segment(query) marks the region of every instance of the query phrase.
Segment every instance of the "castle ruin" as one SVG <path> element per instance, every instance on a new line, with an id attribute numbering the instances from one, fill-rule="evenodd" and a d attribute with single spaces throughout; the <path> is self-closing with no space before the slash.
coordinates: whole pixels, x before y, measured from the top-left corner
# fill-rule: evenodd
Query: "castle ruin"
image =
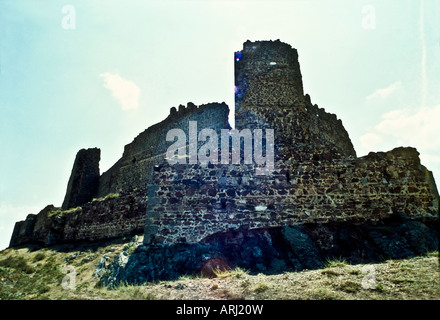
<path id="1" fill-rule="evenodd" d="M 303 92 L 302 77 L 296 49 L 278 40 L 245 42 L 242 50 L 235 53 L 235 130 L 274 130 L 274 143 L 263 139 L 262 153 L 274 149 L 274 169 L 267 175 L 254 173 L 259 164 L 244 161 L 245 154 L 240 153 L 241 163 L 225 163 L 220 160 L 207 163 L 171 164 L 165 153 L 171 144 L 165 137 L 170 130 L 177 128 L 189 135 L 191 121 L 197 122 L 197 134 L 204 128 L 212 129 L 220 135 L 231 128 L 228 122 L 229 107 L 224 103 L 211 103 L 199 106 L 189 103 L 170 110 L 170 115 L 163 121 L 147 129 L 126 146 L 122 157 L 110 169 L 99 176 L 99 149 L 81 150 L 77 155 L 62 208 L 46 207 L 37 215 L 29 215 L 26 220 L 16 223 L 10 246 L 38 243 L 43 245 L 104 240 L 144 233 L 144 244 L 118 273 L 120 280 L 138 282 L 166 278 L 200 270 L 207 260 L 220 259 L 232 266 L 241 266 L 251 270 L 271 272 L 321 267 L 325 258 L 336 256 L 346 257 L 353 262 L 376 261 L 382 257 L 399 258 L 421 254 L 438 249 L 439 196 L 432 173 L 421 164 L 417 150 L 410 147 L 399 147 L 387 152 L 377 152 L 358 158 L 341 120 L 311 102 L 311 97 Z M 251 141 L 241 142 L 242 149 L 246 144 L 257 145 L 254 136 Z M 232 145 L 230 141 L 217 146 L 219 150 Z"/>

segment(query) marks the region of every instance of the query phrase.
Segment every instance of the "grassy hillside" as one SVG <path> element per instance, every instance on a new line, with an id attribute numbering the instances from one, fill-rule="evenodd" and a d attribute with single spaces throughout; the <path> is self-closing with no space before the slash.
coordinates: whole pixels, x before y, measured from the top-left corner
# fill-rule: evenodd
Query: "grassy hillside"
<path id="1" fill-rule="evenodd" d="M 440 299 L 440 271 L 438 253 L 434 252 L 426 256 L 403 260 L 390 260 L 383 263 L 371 265 L 350 265 L 343 261 L 329 261 L 324 269 L 298 272 L 288 272 L 276 275 L 251 275 L 240 269 L 218 273 L 217 278 L 207 279 L 196 276 L 183 277 L 175 281 L 148 283 L 142 286 L 121 285 L 114 289 L 103 288 L 99 286 L 99 279 L 93 276 L 96 266 L 106 252 L 109 258 L 122 251 L 125 243 L 114 243 L 98 246 L 77 247 L 74 251 L 61 247 L 39 249 L 31 248 L 9 249 L 0 252 L 0 299 L 7 300 L 24 299 L 28 300 L 37 299 L 85 300 L 104 299 L 217 299 L 319 299 L 385 299 L 404 300 L 409 299 L 436 300 Z M 75 283 L 71 280 L 75 272 Z"/>

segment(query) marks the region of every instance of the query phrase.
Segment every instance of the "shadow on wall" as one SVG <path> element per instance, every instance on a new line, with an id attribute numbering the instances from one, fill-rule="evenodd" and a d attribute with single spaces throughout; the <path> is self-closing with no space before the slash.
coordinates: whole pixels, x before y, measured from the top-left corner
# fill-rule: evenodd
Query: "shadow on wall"
<path id="1" fill-rule="evenodd" d="M 288 271 L 298 271 L 308 269 L 318 269 L 324 267 L 328 260 L 343 259 L 352 264 L 376 263 L 389 259 L 402 259 L 422 255 L 439 249 L 438 221 L 414 221 L 401 217 L 392 221 L 384 221 L 380 223 L 348 224 L 315 224 L 230 232 L 213 235 L 196 244 L 152 245 L 139 245 L 132 255 L 123 252 L 107 265 L 99 265 L 97 269 L 107 269 L 99 282 L 105 286 L 114 286 L 121 282 L 136 284 L 162 280 L 173 280 L 188 274 L 199 275 L 207 262 L 217 261 L 220 268 L 225 269 L 239 267 L 253 273 L 276 274 Z"/>

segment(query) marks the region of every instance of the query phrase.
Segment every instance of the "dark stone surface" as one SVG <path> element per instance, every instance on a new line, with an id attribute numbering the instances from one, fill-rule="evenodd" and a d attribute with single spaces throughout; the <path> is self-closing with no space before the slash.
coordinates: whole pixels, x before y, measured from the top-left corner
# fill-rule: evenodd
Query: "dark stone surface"
<path id="1" fill-rule="evenodd" d="M 399 227 L 399 231 L 402 236 L 407 240 L 411 247 L 413 252 L 418 255 L 433 251 L 438 250 L 438 242 L 439 238 L 438 227 L 436 232 L 435 228 L 431 228 L 419 221 L 410 221 L 403 224 Z"/>
<path id="2" fill-rule="evenodd" d="M 187 107 L 180 105 L 177 110 L 175 107 L 171 108 L 169 116 L 166 119 L 151 126 L 134 138 L 133 141 L 125 146 L 123 155 L 114 165 L 102 174 L 99 180 L 98 197 L 103 197 L 110 193 L 125 191 L 131 188 L 142 188 L 149 184 L 151 179 L 152 173 L 160 168 L 154 167 L 159 163 L 164 160 L 168 148 L 171 144 L 166 138 L 168 132 L 172 129 L 182 129 L 189 138 L 189 121 L 197 121 L 198 132 L 204 128 L 210 128 L 216 130 L 219 134 L 221 129 L 229 129 L 231 128 L 228 122 L 229 108 L 225 103 L 210 103 L 197 106 L 194 103 L 188 102 Z M 191 181 L 191 177 L 180 177 L 182 183 Z M 132 162 L 134 157 L 137 162 Z M 199 143 L 199 147 L 203 144 Z"/>
<path id="3" fill-rule="evenodd" d="M 141 189 L 139 190 L 119 194 L 117 197 L 110 197 L 86 203 L 81 207 L 65 211 L 51 205 L 47 206 L 36 215 L 32 214 L 28 215 L 25 221 L 21 221 L 16 223 L 10 243 L 10 247 L 13 247 L 30 244 L 35 244 L 46 246 L 69 243 L 75 244 L 85 241 L 93 242 L 100 241 L 106 241 L 132 235 L 144 233 L 146 204 L 147 200 L 145 195 L 146 191 Z"/>
<path id="4" fill-rule="evenodd" d="M 393 230 L 388 227 L 380 227 L 368 233 L 374 243 L 376 244 L 383 253 L 385 258 L 398 259 L 402 259 L 415 256 L 415 254 L 411 250 L 410 246 L 407 240 L 402 236 L 395 232 L 399 230 Z"/>
<path id="5" fill-rule="evenodd" d="M 163 245 L 139 246 L 133 254 L 129 255 L 124 251 L 120 254 L 116 256 L 109 266 L 105 267 L 99 262 L 96 273 L 103 273 L 104 274 L 101 278 L 101 284 L 107 286 L 114 286 L 121 282 L 138 284 L 147 282 L 170 279 L 176 279 L 182 275 L 199 273 L 204 264 L 209 260 L 213 258 L 222 258 L 222 256 L 211 247 L 213 246 L 199 244 L 189 245 L 180 244 L 171 246 Z"/>
<path id="6" fill-rule="evenodd" d="M 100 149 L 96 148 L 90 149 L 82 149 L 77 153 L 69 181 L 65 197 L 62 206 L 64 210 L 82 205 L 92 200 L 98 191 L 100 174 L 99 169 L 100 153 Z"/>
<path id="7" fill-rule="evenodd" d="M 105 266 L 102 264 L 98 265 L 97 274 L 103 274 L 100 281 L 104 286 L 112 286 L 122 282 L 138 284 L 151 281 L 176 279 L 181 276 L 191 274 L 200 275 L 203 267 L 208 261 L 218 259 L 232 268 L 239 267 L 254 273 L 274 274 L 289 271 L 297 271 L 307 269 L 318 269 L 324 267 L 327 260 L 344 259 L 351 264 L 380 262 L 389 259 L 402 259 L 438 250 L 439 245 L 438 222 L 434 221 L 425 222 L 401 219 L 396 221 L 383 221 L 379 223 L 352 224 L 348 223 L 294 226 L 239 231 L 215 234 L 196 244 L 182 244 L 166 245 L 162 244 L 146 245 L 139 245 L 133 254 L 129 255 L 126 250 Z"/>
<path id="8" fill-rule="evenodd" d="M 319 253 L 312 240 L 306 232 L 304 226 L 286 226 L 281 228 L 281 232 L 285 240 L 288 244 L 292 253 L 293 253 L 295 262 L 300 261 L 301 265 L 296 268 L 300 269 L 315 269 L 319 268 L 323 266 L 322 259 Z"/>
<path id="9" fill-rule="evenodd" d="M 24 221 L 20 221 L 16 222 L 14 227 L 13 234 L 12 234 L 10 242 L 9 247 L 13 247 L 19 245 L 23 243 L 31 243 L 32 241 L 33 235 L 33 231 L 35 223 L 36 217 L 37 215 L 33 214 L 29 214 Z"/>

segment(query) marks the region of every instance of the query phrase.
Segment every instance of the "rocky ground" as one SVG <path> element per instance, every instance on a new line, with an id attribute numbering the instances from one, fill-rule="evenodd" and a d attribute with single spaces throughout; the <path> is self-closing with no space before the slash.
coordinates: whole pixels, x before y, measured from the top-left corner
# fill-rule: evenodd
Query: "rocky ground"
<path id="1" fill-rule="evenodd" d="M 185 276 L 173 281 L 161 281 L 140 285 L 120 284 L 112 288 L 102 286 L 100 280 L 105 271 L 104 264 L 123 252 L 130 254 L 134 242 L 142 240 L 136 237 L 135 241 L 117 241 L 105 244 L 70 246 L 60 246 L 49 248 L 30 247 L 26 248 L 8 249 L 0 252 L 0 300 L 31 300 L 35 299 L 66 300 L 166 300 L 201 299 L 228 300 L 232 299 L 245 300 L 264 300 L 268 299 L 283 300 L 291 299 L 300 300 L 370 300 L 381 299 L 404 300 L 412 299 L 431 300 L 440 300 L 440 272 L 438 252 L 434 252 L 424 256 L 400 260 L 389 260 L 382 263 L 366 265 L 351 265 L 344 261 L 333 260 L 327 262 L 323 268 L 315 270 L 304 270 L 300 272 L 287 272 L 271 275 L 253 274 L 238 268 L 229 271 L 219 272 L 215 278 L 203 278 L 199 275 Z"/>

